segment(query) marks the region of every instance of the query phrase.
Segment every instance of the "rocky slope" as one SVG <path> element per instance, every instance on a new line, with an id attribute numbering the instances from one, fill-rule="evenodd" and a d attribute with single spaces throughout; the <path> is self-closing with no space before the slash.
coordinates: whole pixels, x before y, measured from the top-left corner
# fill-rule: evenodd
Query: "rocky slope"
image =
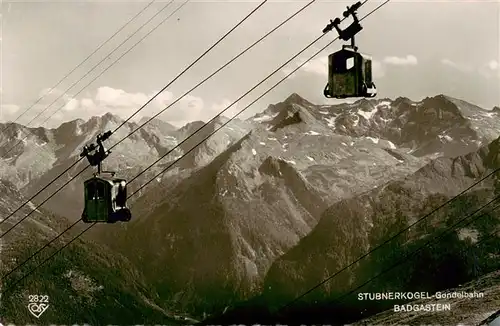
<path id="1" fill-rule="evenodd" d="M 13 181 L 28 196 L 32 196 L 45 186 L 78 160 L 83 145 L 94 142 L 97 134 L 109 130 L 115 130 L 124 120 L 110 114 L 99 117 L 94 117 L 86 122 L 79 120 L 66 123 L 56 129 L 48 130 L 42 129 L 46 136 L 41 140 L 33 130 L 27 131 L 9 139 L 8 143 L 18 144 L 1 162 L 9 172 L 4 175 L 9 180 Z M 166 153 L 171 152 L 157 164 L 140 176 L 136 181 L 139 186 L 159 173 L 165 165 L 179 157 L 191 148 L 184 144 L 178 149 L 173 148 L 188 136 L 189 127 L 179 130 L 160 120 L 153 120 L 113 149 L 110 158 L 106 160 L 103 166 L 105 170 L 118 171 L 120 176 L 130 180 Z M 44 205 L 50 211 L 73 220 L 80 218 L 82 202 L 82 182 L 93 174 L 93 170 L 87 169 L 78 177 Z M 195 164 L 204 164 L 228 147 L 227 142 L 236 141 L 244 135 L 244 130 L 228 127 L 220 131 L 216 137 L 217 141 L 204 144 L 203 150 L 194 151 L 190 156 Z M 89 163 L 84 159 L 45 190 L 44 194 L 52 193 L 78 173 L 86 168 Z M 140 126 L 134 123 L 126 123 L 106 143 L 109 148 Z M 202 130 L 206 133 L 221 125 L 222 121 L 216 121 Z M 48 195 L 40 195 L 32 200 L 36 204 L 42 202 Z M 30 135 L 26 141 L 20 142 L 25 134 Z M 45 142 L 43 148 L 36 147 L 42 140 Z M 189 164 L 180 168 L 193 168 Z M 13 148 L 15 145 L 7 145 L 6 148 Z M 130 188 L 132 193 L 135 188 L 132 184 Z M 30 171 L 26 177 L 25 169 Z M 226 144 L 221 149 L 220 143 Z M 29 159 L 32 155 L 36 160 Z M 26 167 L 27 161 L 31 166 Z M 16 129 L 12 127 L 6 131 Z M 50 156 L 51 160 L 45 158 Z M 36 166 L 34 170 L 31 165 Z"/>
<path id="2" fill-rule="evenodd" d="M 4 173 L 4 178 L 14 183 L 18 188 L 22 188 L 28 184 L 35 182 L 46 173 L 74 162 L 84 145 L 95 140 L 97 133 L 113 129 L 124 120 L 110 114 L 100 117 L 94 117 L 87 121 L 77 120 L 65 123 L 56 129 L 34 128 L 28 128 L 14 123 L 0 124 L 0 143 L 2 150 L 0 155 L 2 167 L 12 173 Z M 157 152 L 172 146 L 177 141 L 160 130 L 168 130 L 168 124 L 155 120 L 152 125 L 148 125 L 128 139 L 115 151 L 115 155 L 121 159 L 109 162 L 109 167 L 115 169 L 126 169 L 133 166 L 140 166 L 157 155 Z M 138 126 L 134 123 L 128 123 L 109 141 L 113 144 Z M 129 155 L 132 148 L 135 155 Z"/>
<path id="3" fill-rule="evenodd" d="M 176 131 L 175 135 L 177 139 L 183 140 L 189 137 L 185 142 L 180 145 L 181 152 L 185 154 L 189 152 L 178 165 L 187 168 L 195 168 L 204 166 L 210 162 L 218 155 L 224 152 L 230 146 L 243 137 L 246 133 L 250 131 L 253 127 L 250 123 L 238 120 L 233 120 L 229 122 L 228 118 L 221 116 L 216 119 L 205 126 L 205 122 L 201 121 L 197 121 L 189 123 L 183 127 Z M 212 133 L 213 135 L 206 139 Z M 200 143 L 200 147 L 196 145 Z"/>
<path id="4" fill-rule="evenodd" d="M 291 249 L 274 261 L 266 274 L 262 292 L 257 298 L 242 306 L 264 307 L 261 316 L 254 308 L 238 308 L 213 322 L 270 322 L 335 323 L 350 322 L 362 317 L 362 313 L 369 314 L 385 309 L 383 305 L 361 305 L 355 299 L 355 293 L 346 299 L 346 303 L 333 305 L 328 302 L 381 271 L 386 266 L 417 248 L 446 227 L 492 198 L 497 193 L 498 175 L 488 179 L 470 193 L 427 219 L 426 223 L 422 223 L 388 244 L 368 259 L 357 264 L 306 296 L 287 314 L 277 319 L 265 311 L 269 308 L 277 309 L 309 289 L 416 220 L 494 169 L 500 168 L 499 156 L 499 141 L 498 139 L 474 152 L 456 158 L 442 157 L 436 159 L 407 177 L 394 177 L 395 181 L 388 182 L 363 193 L 345 198 L 324 209 L 316 226 Z M 476 250 L 482 273 L 500 268 L 500 260 L 496 254 L 500 245 L 498 237 L 494 237 L 475 247 L 475 243 L 499 226 L 499 213 L 495 211 L 467 226 L 462 225 L 439 244 L 428 249 L 417 259 L 389 274 L 361 291 L 365 292 L 385 290 L 402 291 L 439 290 L 454 286 L 475 277 L 476 267 L 468 256 L 469 252 Z M 256 118 L 266 121 L 268 131 L 277 131 L 295 124 L 303 128 L 316 118 L 303 109 L 307 104 L 288 106 L 282 103 L 268 109 L 269 114 Z M 325 132 L 325 126 L 318 126 L 318 133 Z M 249 320 L 243 319 L 247 311 Z M 287 121 L 277 120 L 286 116 Z M 462 124 L 458 118 L 456 124 Z M 454 125 L 445 128 L 453 129 Z M 308 316 L 301 320 L 300 316 Z"/>
<path id="5" fill-rule="evenodd" d="M 216 311 L 238 300 L 248 298 L 262 290 L 264 279 L 272 263 L 294 246 L 313 229 L 330 204 L 380 186 L 392 178 L 401 178 L 419 169 L 427 160 L 409 154 L 389 141 L 374 142 L 370 139 L 337 134 L 317 118 L 314 108 L 297 100 L 296 96 L 292 96 L 278 106 L 280 110 L 265 122 L 261 115 L 262 126 L 257 126 L 245 137 L 215 159 L 164 193 L 167 199 L 139 221 L 127 225 L 120 248 L 139 265 L 147 266 L 147 277 L 160 288 L 165 289 L 161 296 L 190 311 L 201 314 Z M 124 244 L 142 241 L 143 246 L 131 248 Z M 138 210 L 145 205 L 136 203 L 132 208 Z"/>
<path id="6" fill-rule="evenodd" d="M 142 323 L 154 321 L 158 323 L 175 324 L 174 313 L 162 309 L 155 303 L 158 299 L 155 291 L 145 283 L 141 272 L 123 256 L 103 246 L 84 239 L 77 240 L 51 259 L 48 263 L 31 272 L 37 266 L 78 233 L 79 228 L 75 228 L 18 269 L 12 270 L 66 228 L 68 224 L 65 219 L 43 211 L 37 211 L 0 239 L 1 261 L 0 269 L 2 277 L 1 284 L 2 292 L 0 310 L 0 321 L 4 324 L 30 324 L 34 322 L 48 324 L 88 323 L 92 324 L 113 323 Z M 0 215 L 1 221 L 0 228 L 2 235 L 16 222 L 31 210 L 30 205 L 20 210 L 18 214 L 6 219 L 12 211 L 11 207 L 19 207 L 25 200 L 10 182 L 0 181 L 0 190 L 1 196 Z M 48 295 L 50 307 L 38 320 L 30 314 L 27 308 L 29 295 Z M 26 275 L 25 279 L 18 283 Z"/>
<path id="7" fill-rule="evenodd" d="M 350 105 L 316 106 L 294 94 L 283 102 L 270 106 L 262 113 L 246 121 L 233 121 L 181 160 L 165 174 L 159 176 L 131 201 L 133 222 L 111 228 L 98 226 L 93 238 L 105 243 L 145 276 L 137 276 L 155 290 L 151 296 L 164 312 L 175 309 L 191 313 L 198 317 L 217 312 L 256 295 L 270 307 L 278 306 L 365 250 L 374 246 L 400 227 L 470 184 L 478 175 L 496 164 L 489 149 L 454 160 L 451 156 L 474 150 L 493 139 L 499 120 L 496 111 L 486 111 L 464 102 L 444 96 L 438 96 L 415 103 L 407 99 L 360 101 Z M 106 169 L 119 169 L 121 175 L 131 179 L 141 170 L 201 126 L 202 122 L 193 122 L 177 130 L 159 120 L 117 146 L 106 163 Z M 45 132 L 53 160 L 40 163 L 40 172 L 24 190 L 33 193 L 76 160 L 82 145 L 95 139 L 97 132 L 113 129 L 123 121 L 109 114 L 89 121 L 74 121 Z M 82 204 L 81 185 L 84 178 L 79 178 L 49 202 L 46 208 L 71 219 L 80 218 Z M 382 259 L 394 257 L 386 254 L 359 266 L 305 301 L 312 302 L 329 297 L 380 268 Z M 131 193 L 227 120 L 220 118 L 209 125 L 150 171 L 129 183 Z M 17 163 L 38 138 L 34 136 L 15 157 L 3 156 L 2 164 L 13 170 L 19 187 L 24 187 Z M 443 212 L 433 225 L 418 229 L 407 240 L 410 248 L 433 227 L 447 221 Z M 134 124 L 128 124 L 107 142 L 113 144 L 134 129 Z M 476 197 L 485 198 L 491 197 L 493 182 L 488 182 Z M 39 201 L 76 173 L 72 171 L 46 191 Z M 384 278 L 377 286 L 395 286 Z M 401 280 L 400 286 L 408 286 L 409 280 Z M 471 205 L 480 202 L 471 197 Z M 455 206 L 456 213 L 464 209 Z"/>
<path id="8" fill-rule="evenodd" d="M 301 240 L 299 244 L 275 261 L 266 276 L 264 296 L 270 306 L 277 306 L 294 298 L 356 259 L 439 205 L 469 186 L 481 177 L 500 167 L 500 143 L 498 139 L 487 146 L 482 147 L 479 151 L 455 158 L 439 158 L 419 170 L 414 174 L 400 180 L 392 181 L 363 194 L 336 203 L 325 210 L 314 230 Z M 474 277 L 473 265 L 470 257 L 461 250 L 475 250 L 483 272 L 500 268 L 500 259 L 497 255 L 500 241 L 497 235 L 475 247 L 475 243 L 500 227 L 499 210 L 489 212 L 495 205 L 486 209 L 486 213 L 467 225 L 463 223 L 438 243 L 426 249 L 415 258 L 360 290 L 361 292 L 400 291 L 436 291 L 455 286 Z M 499 174 L 495 174 L 458 200 L 433 214 L 423 222 L 418 224 L 389 243 L 366 259 L 355 265 L 305 297 L 298 306 L 321 302 L 327 302 L 375 275 L 393 262 L 417 248 L 431 237 L 443 232 L 446 228 L 477 209 L 498 194 Z M 331 307 L 345 311 L 364 309 L 381 309 L 379 305 L 356 302 L 355 292 L 341 304 Z M 317 317 L 321 319 L 328 316 L 324 314 Z"/>

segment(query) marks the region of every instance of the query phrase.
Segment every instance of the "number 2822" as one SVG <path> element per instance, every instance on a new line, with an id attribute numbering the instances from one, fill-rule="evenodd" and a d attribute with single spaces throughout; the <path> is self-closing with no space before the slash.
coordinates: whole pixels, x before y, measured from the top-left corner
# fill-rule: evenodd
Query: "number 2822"
<path id="1" fill-rule="evenodd" d="M 47 295 L 28 295 L 30 304 L 31 302 L 44 303 L 48 303 L 49 301 L 49 296 Z"/>

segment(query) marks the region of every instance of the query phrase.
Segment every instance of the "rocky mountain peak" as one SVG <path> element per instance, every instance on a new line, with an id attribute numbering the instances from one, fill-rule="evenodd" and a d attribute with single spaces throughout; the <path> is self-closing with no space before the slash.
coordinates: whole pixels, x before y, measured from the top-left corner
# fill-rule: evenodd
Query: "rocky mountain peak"
<path id="1" fill-rule="evenodd" d="M 198 129 L 202 127 L 205 123 L 205 122 L 198 120 L 199 121 L 194 121 L 190 122 L 178 129 L 179 132 L 193 132 Z"/>
<path id="2" fill-rule="evenodd" d="M 287 162 L 282 158 L 270 156 L 267 157 L 267 158 L 263 160 L 262 164 L 259 166 L 258 171 L 263 174 L 265 174 L 276 178 L 280 178 L 284 176 L 283 175 L 282 171 L 285 166 L 293 169 L 293 166 L 291 166 L 291 163 Z"/>
<path id="3" fill-rule="evenodd" d="M 436 112 L 436 116 L 440 114 L 440 112 L 444 112 L 448 113 L 449 118 L 453 117 L 462 120 L 466 119 L 465 118 L 460 109 L 451 97 L 440 94 L 436 96 L 432 97 L 427 97 L 422 101 L 420 106 L 424 108 L 428 113 L 431 109 Z"/>
<path id="4" fill-rule="evenodd" d="M 213 122 L 217 124 L 223 124 L 229 121 L 229 118 L 223 115 L 221 115 L 216 118 L 215 118 Z"/>
<path id="5" fill-rule="evenodd" d="M 375 100 L 365 99 L 367 98 L 362 98 L 352 103 L 351 107 L 352 107 L 373 108 L 378 102 L 382 102 L 385 100 L 380 99 L 373 101 Z M 387 101 L 391 101 L 390 99 Z"/>
<path id="6" fill-rule="evenodd" d="M 151 117 L 145 117 L 147 116 L 143 117 L 139 120 L 138 125 L 142 125 L 146 123 L 151 126 L 153 126 L 161 129 L 162 131 L 163 132 L 168 133 L 173 132 L 178 129 L 173 125 L 167 122 L 160 119 L 156 118 L 151 119 Z"/>
<path id="7" fill-rule="evenodd" d="M 309 128 L 320 129 L 342 135 L 357 137 L 371 137 L 375 143 L 379 139 L 387 140 L 396 146 L 404 148 L 414 156 L 439 155 L 451 156 L 463 154 L 478 149 L 480 145 L 496 139 L 500 133 L 500 110 L 486 110 L 465 101 L 441 94 L 431 97 L 427 97 L 420 101 L 413 101 L 405 97 L 399 97 L 394 100 L 388 99 L 360 99 L 353 103 L 348 103 L 332 105 L 316 105 L 311 103 L 294 93 L 284 101 L 269 105 L 267 109 L 251 118 L 249 122 L 263 124 L 269 131 L 275 131 L 292 126 L 302 129 Z"/>
<path id="8" fill-rule="evenodd" d="M 317 119 L 314 115 L 314 111 L 317 110 L 317 106 L 304 99 L 299 95 L 294 93 L 283 101 L 276 104 L 272 104 L 262 113 L 255 116 L 252 120 L 255 122 L 259 122 L 268 125 L 267 130 L 274 132 L 289 126 L 296 126 L 309 127 L 321 125 L 317 120 Z"/>
<path id="9" fill-rule="evenodd" d="M 19 133 L 21 129 L 25 128 L 25 127 L 17 123 L 13 122 L 9 122 L 5 123 L 1 123 L 0 126 L 0 134 L 3 134 L 3 136 L 10 138 L 14 137 Z"/>
<path id="10" fill-rule="evenodd" d="M 87 120 L 86 124 L 87 128 L 91 129 L 98 128 L 101 126 L 106 126 L 106 124 L 111 123 L 120 123 L 124 121 L 122 118 L 109 112 L 108 112 L 101 116 L 93 116 L 89 119 Z"/>
<path id="11" fill-rule="evenodd" d="M 285 99 L 284 103 L 293 103 L 305 106 L 309 106 L 313 105 L 313 104 L 302 97 L 298 94 L 297 93 L 293 93 Z"/>
<path id="12" fill-rule="evenodd" d="M 109 112 L 108 112 L 102 116 L 101 119 L 104 122 L 122 122 L 125 120 L 123 119 L 117 115 L 115 115 Z"/>
<path id="13" fill-rule="evenodd" d="M 402 104 L 406 104 L 408 105 L 414 102 L 410 99 L 406 97 L 398 97 L 392 101 L 391 99 L 387 99 L 387 101 L 391 101 L 392 102 L 394 106 L 398 106 Z"/>
<path id="14" fill-rule="evenodd" d="M 85 120 L 79 118 L 74 120 L 64 122 L 57 128 L 55 129 L 63 128 L 67 128 L 71 126 L 79 126 L 85 123 Z"/>
<path id="15" fill-rule="evenodd" d="M 274 132 L 287 126 L 295 125 L 303 123 L 312 122 L 315 118 L 308 112 L 303 107 L 296 104 L 292 104 L 287 106 L 285 110 L 280 111 L 277 116 L 274 117 L 269 123 L 271 126 L 269 130 Z"/>

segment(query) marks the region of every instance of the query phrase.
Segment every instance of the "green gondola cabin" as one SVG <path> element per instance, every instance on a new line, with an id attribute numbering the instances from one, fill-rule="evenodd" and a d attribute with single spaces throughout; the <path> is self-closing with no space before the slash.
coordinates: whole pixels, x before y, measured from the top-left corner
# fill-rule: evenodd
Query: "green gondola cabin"
<path id="1" fill-rule="evenodd" d="M 368 55 L 357 52 L 354 48 L 344 47 L 343 49 L 329 55 L 328 58 L 328 82 L 324 90 L 324 96 L 328 98 L 372 97 L 376 96 L 377 91 L 372 80 L 372 59 Z"/>
<path id="2" fill-rule="evenodd" d="M 125 179 L 115 178 L 115 172 L 107 171 L 102 171 L 102 162 L 111 152 L 105 149 L 102 142 L 106 140 L 112 135 L 112 131 L 108 131 L 97 135 L 97 144 L 90 144 L 84 146 L 80 157 L 86 157 L 91 165 L 97 167 L 97 173 L 94 173 L 94 177 L 84 182 L 84 208 L 81 217 L 84 223 L 114 223 L 118 221 L 127 222 L 131 220 L 131 212 L 127 206 L 127 183 Z M 103 176 L 102 173 L 109 173 L 112 177 Z"/>
<path id="3" fill-rule="evenodd" d="M 126 182 L 124 179 L 96 176 L 84 182 L 84 210 L 82 214 L 82 220 L 86 223 L 113 223 L 119 221 L 125 222 L 131 220 L 131 213 L 126 204 L 127 195 Z"/>
<path id="4" fill-rule="evenodd" d="M 361 7 L 362 3 L 358 1 L 343 12 L 344 19 L 352 15 L 353 21 L 346 29 L 340 29 L 341 18 L 332 19 L 323 30 L 323 34 L 335 29 L 342 41 L 351 41 L 351 45 L 343 45 L 342 49 L 328 56 L 328 82 L 324 89 L 324 96 L 328 98 L 336 98 L 375 97 L 377 93 L 376 87 L 372 80 L 372 59 L 365 54 L 359 53 L 355 44 L 355 35 L 363 29 L 357 16 L 356 11 Z"/>

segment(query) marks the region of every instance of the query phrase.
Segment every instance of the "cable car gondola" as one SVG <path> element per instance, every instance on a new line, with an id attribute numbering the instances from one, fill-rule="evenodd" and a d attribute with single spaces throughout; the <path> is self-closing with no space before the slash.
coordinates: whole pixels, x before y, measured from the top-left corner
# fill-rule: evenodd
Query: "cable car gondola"
<path id="1" fill-rule="evenodd" d="M 372 79 L 372 59 L 368 55 L 360 53 L 355 44 L 355 35 L 363 29 L 356 15 L 356 10 L 361 6 L 361 2 L 359 2 L 348 8 L 343 14 L 345 18 L 352 14 L 354 22 L 342 31 L 339 26 L 341 20 L 337 18 L 329 23 L 323 30 L 323 33 L 330 32 L 334 27 L 339 34 L 339 38 L 345 41 L 351 40 L 351 45 L 343 45 L 342 49 L 328 56 L 328 82 L 324 89 L 324 97 L 330 98 L 376 97 L 377 91 Z"/>
<path id="2" fill-rule="evenodd" d="M 84 208 L 81 218 L 86 223 L 93 223 L 97 222 L 104 223 L 114 223 L 118 221 L 126 222 L 131 220 L 131 213 L 126 203 L 127 197 L 127 185 L 126 180 L 119 178 L 115 178 L 115 172 L 107 171 L 101 171 L 102 162 L 111 152 L 105 149 L 102 143 L 111 136 L 111 131 L 97 135 L 97 145 L 93 144 L 84 147 L 80 157 L 86 157 L 91 166 L 97 166 L 97 173 L 94 173 L 93 178 L 89 179 L 84 182 Z M 104 172 L 111 176 L 102 175 Z"/>

